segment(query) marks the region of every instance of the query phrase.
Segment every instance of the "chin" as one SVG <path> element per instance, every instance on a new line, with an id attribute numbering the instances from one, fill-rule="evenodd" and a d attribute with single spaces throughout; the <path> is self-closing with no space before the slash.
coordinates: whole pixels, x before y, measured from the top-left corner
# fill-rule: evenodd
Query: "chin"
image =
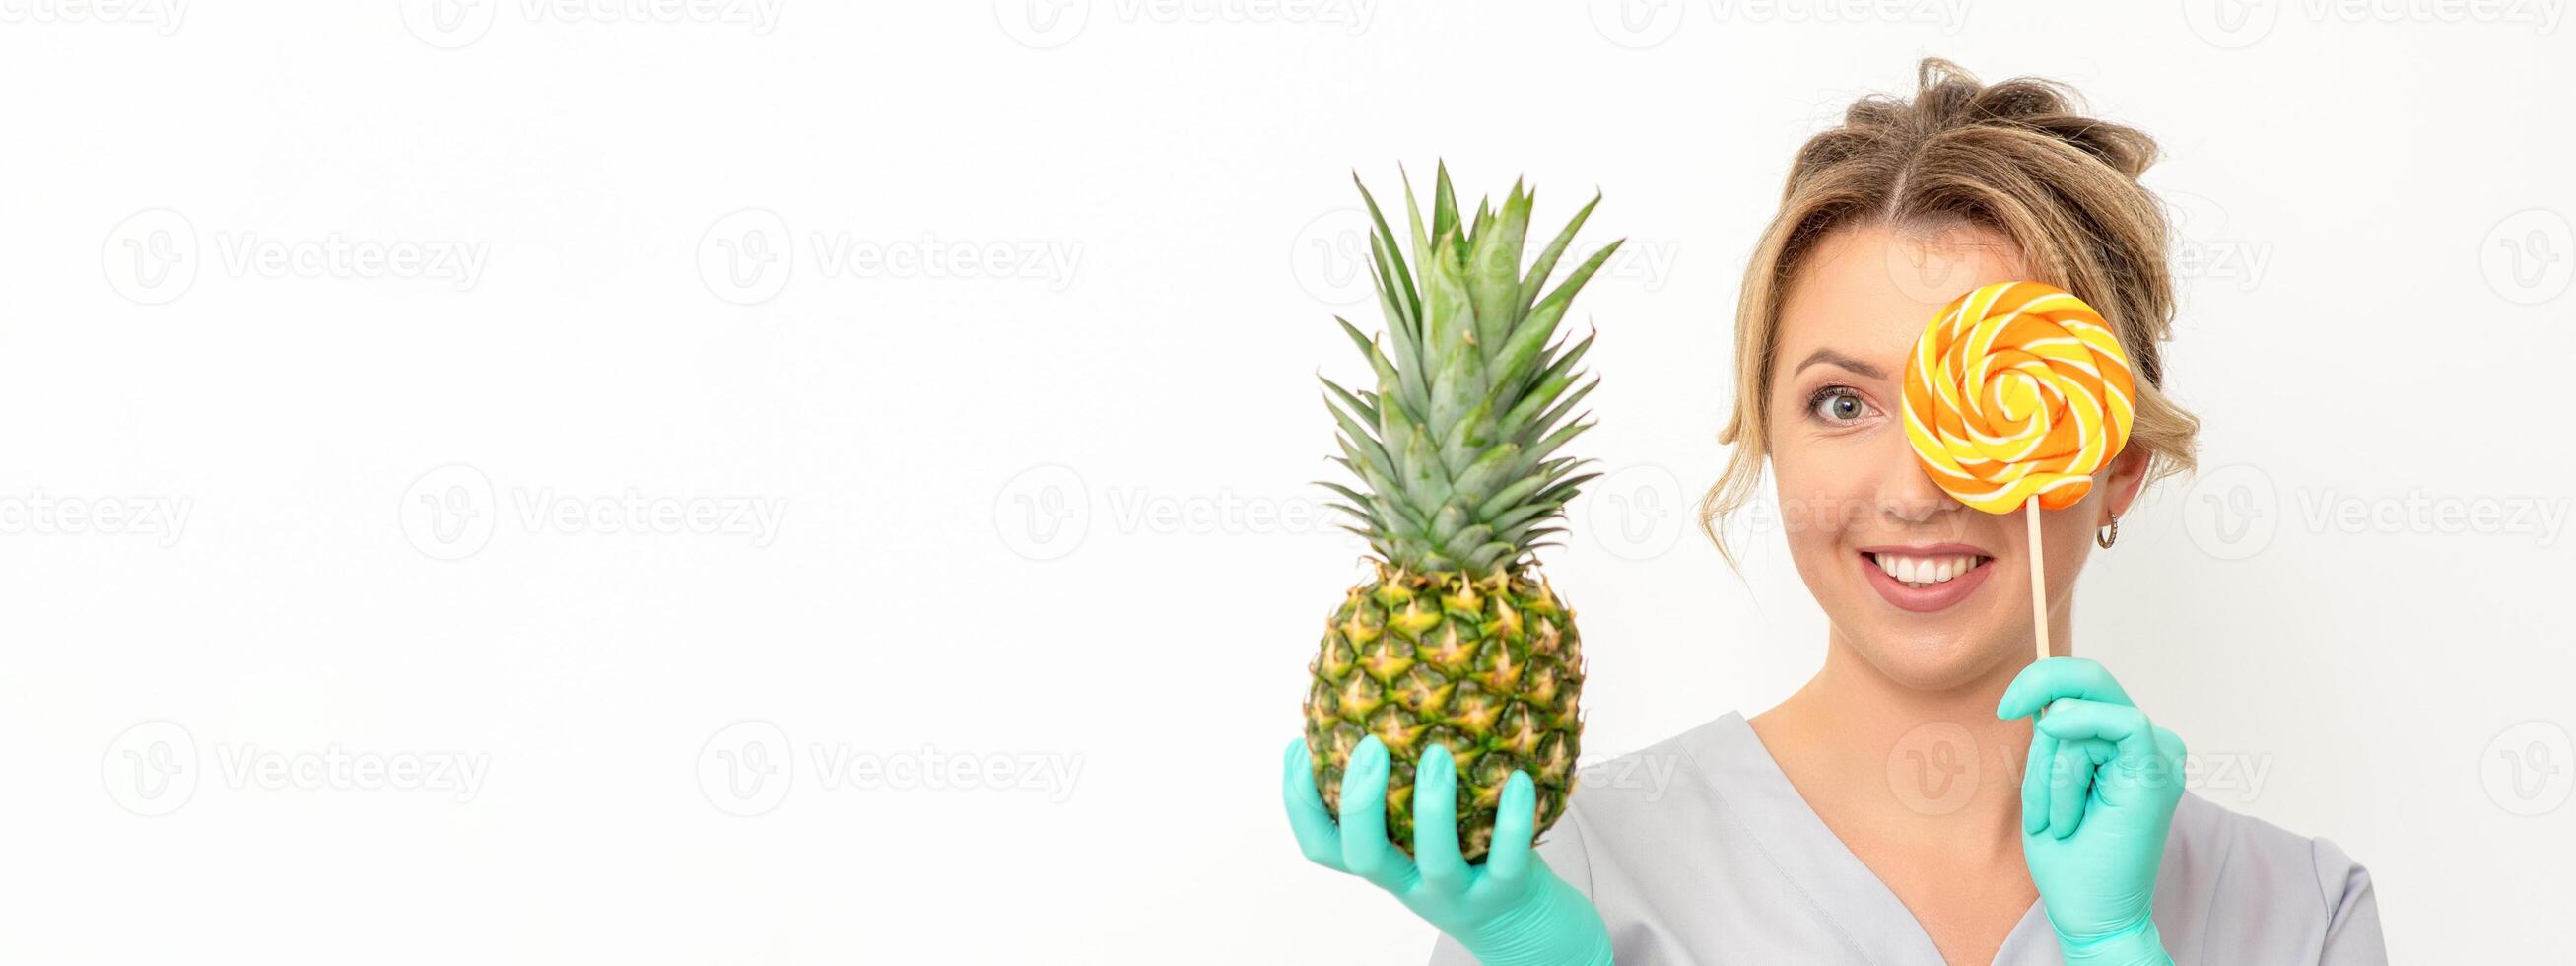
<path id="1" fill-rule="evenodd" d="M 1955 546 L 1968 555 L 1966 572 L 1943 574 L 1940 584 L 1913 584 L 1891 577 L 1872 554 L 1841 549 L 1801 557 L 1800 569 L 1842 637 L 1877 673 L 1910 690 L 1937 692 L 1975 686 L 1993 676 L 1999 666 L 2028 651 L 2030 644 L 2004 602 L 2011 584 L 1996 578 L 2001 569 L 1992 557 L 1945 543 L 1934 551 L 1946 555 Z"/>
<path id="2" fill-rule="evenodd" d="M 1944 691 L 1970 686 L 1988 678 L 2020 645 L 1990 633 L 1921 627 L 1901 628 L 1881 625 L 1860 627 L 1849 639 L 1860 655 L 1887 678 L 1911 690 Z"/>

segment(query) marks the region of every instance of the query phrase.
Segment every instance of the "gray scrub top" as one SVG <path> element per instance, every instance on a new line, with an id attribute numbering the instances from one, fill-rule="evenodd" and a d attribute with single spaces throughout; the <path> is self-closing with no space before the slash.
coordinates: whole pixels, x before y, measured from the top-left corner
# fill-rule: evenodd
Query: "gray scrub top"
<path id="1" fill-rule="evenodd" d="M 1672 739 L 1586 771 L 1566 812 L 1537 849 L 1552 870 L 1592 899 L 1608 926 L 1620 966 L 1719 963 L 1941 964 L 1941 955 L 1911 912 L 1812 812 L 1740 713 L 1731 713 Z M 2177 808 L 2158 881 L 2153 913 L 2166 948 L 2180 964 L 2383 964 L 2387 962 L 2371 883 L 2365 870 L 2327 840 L 2302 837 L 2186 793 Z M 2063 963 L 2043 907 L 2034 902 L 1996 953 L 1996 966 L 2038 966 Z M 1444 935 L 1433 952 L 1433 966 L 1475 966 L 1473 958 Z M 1658 763 L 1668 777 L 1652 777 L 1640 763 Z"/>

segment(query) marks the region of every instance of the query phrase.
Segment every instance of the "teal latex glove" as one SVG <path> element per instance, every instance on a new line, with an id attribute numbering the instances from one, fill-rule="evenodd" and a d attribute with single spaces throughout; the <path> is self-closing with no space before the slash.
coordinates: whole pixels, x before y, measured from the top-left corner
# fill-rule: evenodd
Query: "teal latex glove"
<path id="1" fill-rule="evenodd" d="M 2184 789 L 2185 745 L 2173 732 L 2154 726 L 2099 663 L 2077 658 L 2049 658 L 2027 667 L 2010 685 L 1996 708 L 1999 719 L 2019 718 L 2047 709 L 2035 725 L 2022 790 L 2025 859 L 2068 964 L 2171 964 L 2152 919 L 2152 902 L 2173 814 Z"/>
<path id="2" fill-rule="evenodd" d="M 1343 775 L 1338 826 L 1316 789 L 1310 754 L 1301 739 L 1287 747 L 1284 792 L 1289 819 L 1303 853 L 1319 865 L 1362 878 L 1393 895 L 1415 914 L 1448 935 L 1486 966 L 1610 966 L 1614 960 L 1606 926 L 1593 905 L 1576 889 L 1553 874 L 1532 848 L 1536 795 L 1531 779 L 1517 771 L 1506 784 L 1487 861 L 1473 867 L 1462 859 L 1455 827 L 1456 767 L 1447 750 L 1435 744 L 1417 764 L 1414 788 L 1414 855 L 1409 858 L 1389 841 L 1384 814 L 1390 756 L 1378 738 L 1368 737 L 1358 745 Z"/>

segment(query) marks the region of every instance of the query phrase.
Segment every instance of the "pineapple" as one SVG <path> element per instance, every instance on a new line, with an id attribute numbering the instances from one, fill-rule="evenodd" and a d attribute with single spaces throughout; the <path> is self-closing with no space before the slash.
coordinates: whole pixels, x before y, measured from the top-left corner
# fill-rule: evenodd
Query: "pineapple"
<path id="1" fill-rule="evenodd" d="M 1592 424 L 1568 414 L 1593 387 L 1575 368 L 1593 340 L 1551 339 L 1573 296 L 1618 247 L 1615 242 L 1585 260 L 1551 290 L 1544 283 L 1600 197 L 1585 205 L 1524 273 L 1519 266 L 1535 196 L 1516 183 L 1498 211 L 1481 201 L 1471 222 L 1461 223 L 1445 164 L 1440 167 L 1428 235 L 1407 178 L 1412 267 L 1372 195 L 1359 186 L 1373 223 L 1371 268 L 1388 329 L 1384 344 L 1336 318 L 1376 373 L 1375 389 L 1351 392 L 1325 379 L 1345 466 L 1363 487 L 1327 483 L 1371 549 L 1374 578 L 1352 588 L 1327 623 L 1304 707 L 1305 731 L 1325 805 L 1337 811 L 1343 768 L 1363 736 L 1376 735 L 1391 753 L 1386 825 L 1394 844 L 1411 851 L 1413 768 L 1433 742 L 1449 748 L 1460 776 L 1458 815 L 1462 854 L 1471 862 L 1487 855 L 1504 784 L 1516 769 L 1529 772 L 1537 791 L 1539 831 L 1558 820 L 1574 785 L 1581 725 L 1577 702 L 1584 671 L 1572 612 L 1552 591 L 1531 557 L 1580 485 L 1599 474 L 1575 472 L 1585 461 L 1550 455 Z"/>

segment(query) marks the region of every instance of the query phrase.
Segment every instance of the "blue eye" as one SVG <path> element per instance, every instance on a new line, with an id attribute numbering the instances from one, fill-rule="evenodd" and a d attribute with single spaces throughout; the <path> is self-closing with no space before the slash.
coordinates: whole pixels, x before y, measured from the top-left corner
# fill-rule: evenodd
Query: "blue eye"
<path id="1" fill-rule="evenodd" d="M 1810 397 L 1810 415 L 1831 425 L 1849 425 L 1869 415 L 1871 406 L 1853 389 L 1847 386 L 1832 385 L 1821 388 Z"/>

